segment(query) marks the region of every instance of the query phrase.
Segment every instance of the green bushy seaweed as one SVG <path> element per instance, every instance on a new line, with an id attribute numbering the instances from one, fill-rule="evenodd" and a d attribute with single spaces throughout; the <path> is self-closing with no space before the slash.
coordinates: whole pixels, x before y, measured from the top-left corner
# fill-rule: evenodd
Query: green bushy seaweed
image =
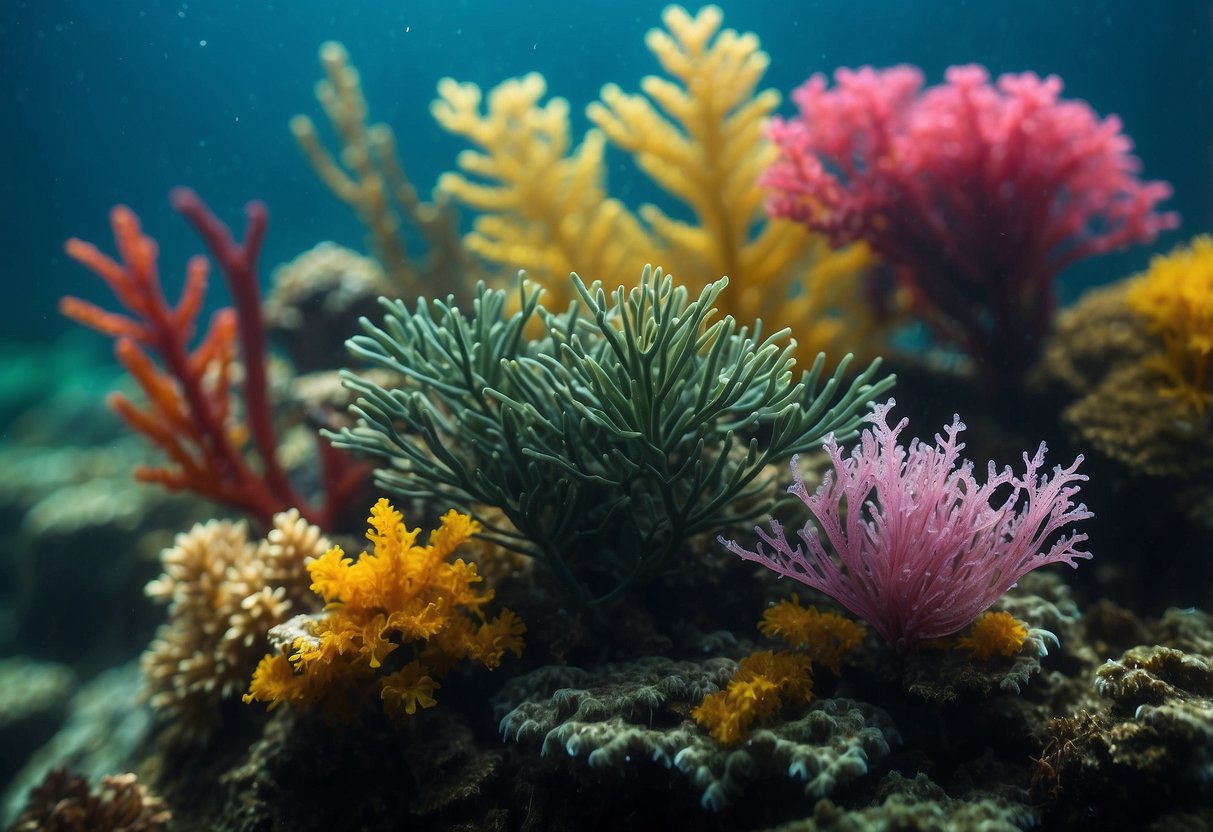
<path id="1" fill-rule="evenodd" d="M 730 317 L 712 321 L 726 277 L 706 287 L 694 301 L 658 269 L 645 268 L 639 286 L 607 295 L 598 282 L 589 287 L 572 274 L 578 298 L 561 314 L 540 304 L 538 289 L 518 276 L 518 311 L 509 313 L 507 291 L 478 286 L 470 317 L 450 301 L 419 299 L 412 311 L 401 300 L 380 300 L 387 313 L 382 328 L 362 318 L 363 334 L 346 342 L 354 357 L 399 374 L 402 382 L 391 390 L 347 370 L 342 381 L 359 396 L 350 408 L 358 423 L 333 437 L 339 446 L 381 457 L 389 464 L 376 471 L 376 485 L 399 497 L 422 498 L 476 514 L 488 539 L 543 560 L 584 602 L 600 603 L 665 570 L 688 537 L 754 519 L 770 510 L 769 502 L 751 499 L 768 483 L 763 467 L 819 446 L 825 435 L 853 436 L 865 405 L 893 385 L 892 376 L 877 379 L 879 360 L 846 383 L 848 355 L 831 377 L 823 379 L 823 356 L 796 380 L 792 342 L 786 329 L 763 338 L 759 322 L 751 333 Z M 484 505 L 498 508 L 512 528 L 480 510 Z M 532 339 L 536 318 L 543 335 Z"/>

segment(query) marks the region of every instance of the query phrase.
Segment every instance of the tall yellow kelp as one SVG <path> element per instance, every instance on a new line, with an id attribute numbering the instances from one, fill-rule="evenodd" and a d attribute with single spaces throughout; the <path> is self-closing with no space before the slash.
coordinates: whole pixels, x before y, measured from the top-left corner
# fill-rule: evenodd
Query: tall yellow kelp
<path id="1" fill-rule="evenodd" d="M 673 5 L 662 14 L 666 28 L 649 31 L 646 42 L 669 77 L 646 76 L 637 95 L 609 83 L 586 113 L 595 126 L 574 149 L 565 99 L 553 98 L 542 104 L 547 86 L 538 74 L 504 81 L 490 92 L 486 104 L 478 87 L 444 78 L 431 111 L 444 129 L 468 139 L 475 149 L 459 154 L 459 172 L 443 175 L 437 189 L 479 212 L 464 245 L 507 273 L 523 267 L 551 293 L 550 307 L 561 306 L 572 298 L 569 270 L 612 285 L 631 281 L 643 263 L 664 264 L 693 292 L 726 274 L 731 286 L 720 298 L 722 309 L 747 324 L 761 317 L 770 326 L 791 326 L 806 358 L 825 348 L 835 358 L 867 340 L 875 324 L 861 298 L 861 280 L 872 262 L 867 250 L 857 246 L 832 253 L 823 241 L 793 223 L 766 219 L 758 176 L 776 154 L 765 134 L 765 124 L 781 100 L 776 90 L 757 90 L 769 61 L 756 36 L 723 29 L 721 9 L 709 5 L 694 16 Z M 604 159 L 606 142 L 630 154 L 641 171 L 686 208 L 691 220 L 678 220 L 656 205 L 642 205 L 637 213 L 608 195 Z M 845 329 L 850 339 L 842 348 L 835 342 Z"/>
<path id="2" fill-rule="evenodd" d="M 464 150 L 456 160 L 463 174 L 447 173 L 438 180 L 438 193 L 448 194 L 479 211 L 472 231 L 465 236 L 464 246 L 490 263 L 505 267 L 509 276 L 520 267 L 564 300 L 572 300 L 569 272 L 576 271 L 591 279 L 616 274 L 637 275 L 645 263 L 645 251 L 652 251 L 646 232 L 619 201 L 606 197 L 603 161 L 605 145 L 602 134 L 592 130 L 572 152 L 567 101 L 557 97 L 540 104 L 547 88 L 542 76 L 534 72 L 520 79 L 509 79 L 490 91 L 486 109 L 481 112 L 482 94 L 477 85 L 443 78 L 438 87 L 440 98 L 430 106 L 435 119 L 447 130 L 468 139 L 479 150 Z"/>

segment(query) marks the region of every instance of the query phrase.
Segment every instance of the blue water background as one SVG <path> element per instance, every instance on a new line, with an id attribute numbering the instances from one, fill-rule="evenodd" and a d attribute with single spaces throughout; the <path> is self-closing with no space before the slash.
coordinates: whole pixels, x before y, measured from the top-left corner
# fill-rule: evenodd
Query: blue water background
<path id="1" fill-rule="evenodd" d="M 64 293 L 112 303 L 97 279 L 62 255 L 62 241 L 73 234 L 112 249 L 106 214 L 116 201 L 132 205 L 161 244 L 162 275 L 174 298 L 185 261 L 202 246 L 166 203 L 170 186 L 195 187 L 223 219 L 241 226 L 243 202 L 254 197 L 268 201 L 272 217 L 261 274 L 325 238 L 364 249 L 364 228 L 320 183 L 295 147 L 286 122 L 299 111 L 320 117 L 311 89 L 321 74 L 316 48 L 327 39 L 342 40 L 361 71 L 372 118 L 394 126 L 408 173 L 425 194 L 464 145 L 435 126 L 427 110 L 439 78 L 446 75 L 488 86 L 535 69 L 547 77 L 551 93 L 568 97 L 579 130 L 585 128 L 584 107 L 608 80 L 635 91 L 642 76 L 659 70 L 643 43 L 645 31 L 660 24 L 660 2 L 390 2 L 379 0 L 260 2 L 158 2 L 154 0 L 4 0 L 0 13 L 0 156 L 4 189 L 0 241 L 0 340 L 36 346 L 70 327 L 54 309 Z M 764 84 L 787 93 L 813 72 L 864 64 L 917 63 L 934 83 L 951 63 L 981 62 L 994 72 L 1030 70 L 1061 75 L 1069 96 L 1087 99 L 1100 113 L 1119 113 L 1145 164 L 1145 176 L 1173 182 L 1184 225 L 1153 248 L 1159 250 L 1211 227 L 1213 148 L 1210 15 L 1203 2 L 1099 0 L 958 3 L 953 0 L 810 2 L 748 0 L 724 6 L 725 25 L 758 34 L 772 62 Z M 1066 292 L 1144 267 L 1149 251 L 1142 249 L 1083 265 L 1068 277 Z M 632 203 L 655 195 L 618 154 L 610 188 Z M 212 283 L 213 302 L 226 301 L 219 280 Z"/>

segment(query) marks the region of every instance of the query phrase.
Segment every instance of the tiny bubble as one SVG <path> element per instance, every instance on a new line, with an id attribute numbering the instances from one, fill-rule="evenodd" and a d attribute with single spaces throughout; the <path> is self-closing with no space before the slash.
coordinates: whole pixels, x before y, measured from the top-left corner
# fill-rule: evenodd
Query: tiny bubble
<path id="1" fill-rule="evenodd" d="M 207 46 L 207 40 L 203 39 L 199 41 L 199 47 L 203 47 Z"/>

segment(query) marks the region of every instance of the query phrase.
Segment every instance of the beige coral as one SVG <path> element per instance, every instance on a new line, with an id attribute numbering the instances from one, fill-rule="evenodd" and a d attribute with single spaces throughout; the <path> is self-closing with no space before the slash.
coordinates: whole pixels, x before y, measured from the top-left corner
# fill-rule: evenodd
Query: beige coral
<path id="1" fill-rule="evenodd" d="M 268 630 L 300 612 L 315 609 L 305 563 L 323 554 L 331 545 L 318 528 L 307 523 L 295 509 L 275 515 L 272 527 L 264 541 L 250 542 L 246 522 L 216 521 L 195 525 L 190 532 L 178 535 L 174 545 L 161 554 L 164 573 L 146 586 L 146 595 L 170 608 L 168 621 L 162 625 L 142 660 L 150 703 L 169 722 L 171 731 L 184 741 L 204 740 L 218 723 L 218 706 L 222 700 L 239 697 L 260 657 L 266 652 Z"/>
<path id="2" fill-rule="evenodd" d="M 31 791 L 27 804 L 9 829 L 13 832 L 160 832 L 167 829 L 172 817 L 165 801 L 150 792 L 133 773 L 102 776 L 96 789 L 92 788 L 87 778 L 70 775 L 62 769 L 54 769 L 48 773 L 42 783 Z"/>

